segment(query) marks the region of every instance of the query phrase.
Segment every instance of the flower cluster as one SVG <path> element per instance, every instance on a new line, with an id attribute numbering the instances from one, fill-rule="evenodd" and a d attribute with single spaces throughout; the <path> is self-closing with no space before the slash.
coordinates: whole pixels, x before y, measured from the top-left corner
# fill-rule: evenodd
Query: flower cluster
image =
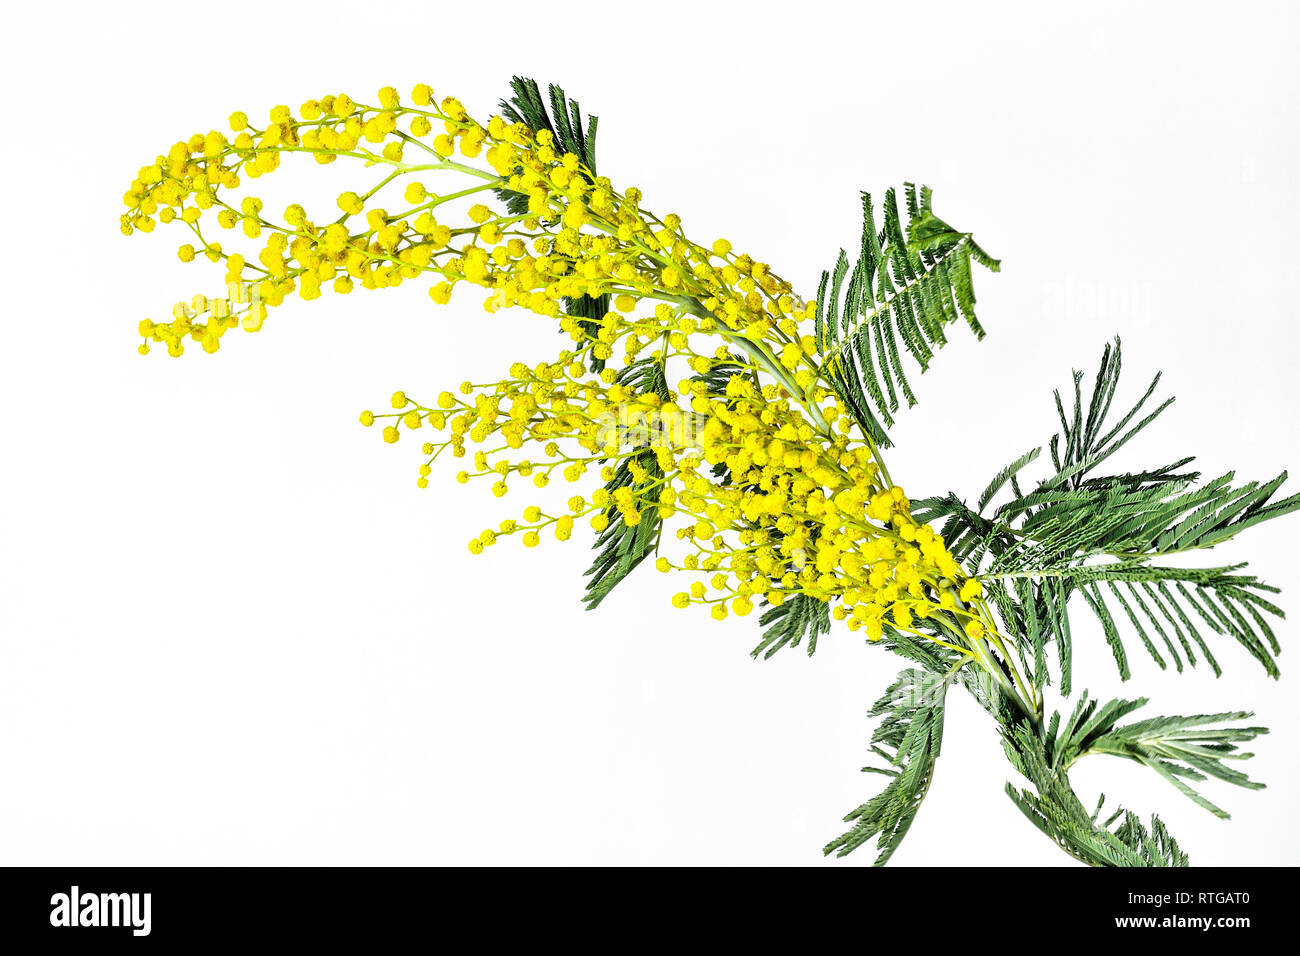
<path id="1" fill-rule="evenodd" d="M 480 124 L 452 96 L 436 102 L 429 86 L 419 85 L 405 105 L 393 88 L 380 89 L 375 107 L 340 94 L 273 110 L 261 129 L 240 112 L 229 118 L 233 139 L 215 131 L 178 142 L 139 173 L 126 194 L 123 233 L 179 220 L 194 234 L 178 256 L 225 263 L 227 283 L 253 293 L 213 311 L 207 323 L 179 312 L 171 323 L 141 322 L 140 334 L 179 356 L 187 336 L 214 352 L 227 329 L 259 330 L 268 311 L 290 298 L 391 287 L 428 275 L 432 300 L 445 305 L 460 284 L 482 288 L 486 311 L 518 306 L 555 321 L 569 338 L 553 362 L 512 364 L 503 380 L 444 391 L 427 407 L 398 391 L 385 412 L 362 412 L 362 425 L 380 424 L 385 442 L 429 429 L 417 484 L 426 488 L 434 461 L 445 452 L 468 461 L 457 480 L 487 479 L 499 497 L 523 480 L 541 489 L 558 477 L 574 485 L 598 476 L 598 486 L 571 495 L 562 509 L 531 505 L 468 543 L 475 554 L 510 535 L 532 547 L 545 532 L 565 541 L 579 520 L 602 532 L 615 520 L 634 527 L 652 514 L 676 535 L 676 557 L 661 545 L 656 567 L 693 573 L 697 579 L 672 599 L 679 608 L 702 603 L 719 619 L 802 594 L 833 603 L 833 615 L 877 641 L 888 627 L 914 633 L 917 619 L 937 619 L 951 639 L 925 635 L 970 657 L 981 636 L 999 641 L 977 581 L 965 577 L 937 532 L 913 519 L 907 496 L 890 480 L 876 449 L 823 378 L 809 326 L 815 310 L 767 265 L 720 239 L 704 246 L 688 237 L 678 216 L 652 214 L 636 187 L 621 189 L 557 146 L 553 134 L 494 116 Z M 287 153 L 307 153 L 323 164 L 351 158 L 383 172 L 369 189 L 344 191 L 323 215 L 293 203 L 274 221 L 257 197 L 228 198 L 243 181 L 273 173 Z M 241 254 L 211 239 L 206 217 L 258 244 Z M 595 320 L 566 314 L 565 303 L 585 296 L 611 305 Z M 464 187 L 435 193 L 431 177 L 446 172 L 470 181 Z M 515 212 L 499 209 L 501 196 L 515 196 Z M 685 376 L 669 389 L 670 369 Z"/>
<path id="2" fill-rule="evenodd" d="M 499 497 L 518 479 L 544 489 L 556 473 L 575 484 L 594 472 L 607 484 L 622 460 L 631 467 L 633 482 L 610 493 L 606 488 L 569 498 L 565 514 L 550 516 L 534 505 L 469 542 L 475 553 L 516 532 L 532 547 L 546 528 L 566 540 L 576 520 L 586 519 L 597 532 L 608 526 L 611 512 L 630 526 L 652 511 L 660 520 L 674 519 L 686 554 L 677 560 L 661 555 L 658 568 L 701 573 L 701 580 L 674 597 L 675 605 L 710 604 L 714 618 L 749 613 L 756 598 L 780 605 L 791 594 L 804 593 L 824 601 L 837 600 L 834 615 L 878 640 L 886 614 L 902 629 L 940 609 L 965 617 L 969 635 L 983 634 L 985 621 L 967 606 L 979 596 L 979 583 L 965 578 L 938 534 L 913 520 L 903 490 L 885 483 L 869 446 L 819 432 L 776 386 L 757 387 L 738 369 L 715 395 L 703 375 L 686 379 L 666 395 L 593 380 L 569 351 L 533 370 L 518 362 L 507 380 L 482 386 L 464 383 L 459 395 L 444 391 L 430 408 L 397 391 L 392 398 L 393 412 L 361 414 L 366 426 L 385 418 L 384 439 L 395 443 L 403 432 L 429 427 L 440 435 L 426 444 L 418 482 L 425 487 L 433 461 L 448 448 L 455 457 L 471 457 L 466 441 L 495 449 L 472 452 L 472 470 L 461 470 L 458 481 L 487 477 Z M 835 397 L 818 390 L 823 418 L 845 421 L 845 410 Z"/>
<path id="3" fill-rule="evenodd" d="M 231 115 L 233 140 L 214 130 L 177 143 L 138 173 L 125 196 L 122 232 L 151 231 L 157 222 L 181 221 L 195 237 L 177 250 L 183 262 L 202 257 L 227 264 L 227 281 L 255 282 L 262 305 L 276 307 L 295 291 L 303 300 L 317 298 L 326 287 L 338 293 L 393 287 L 427 273 L 436 280 L 429 293 L 442 305 L 462 281 L 488 290 L 483 305 L 489 311 L 516 305 L 559 319 L 565 298 L 612 295 L 615 308 L 596 340 L 583 344 L 598 360 L 612 357 L 614 340 L 622 337 L 631 357 L 660 333 L 682 337 L 721 328 L 755 340 L 771 340 L 773 356 L 805 387 L 815 379 L 812 337 L 798 335 L 798 323 L 812 312 L 766 264 L 732 252 L 730 243 L 719 239 L 708 250 L 684 237 L 678 216 L 656 217 L 640 209 L 640 190 L 616 191 L 607 178 L 594 176 L 573 154 L 557 154 L 551 133 L 493 117 L 483 126 L 468 116 L 458 100 L 448 97 L 435 107 L 428 86 L 417 86 L 407 107 L 390 87 L 379 92 L 379 107 L 361 106 L 344 94 L 302 104 L 298 118 L 284 105 L 272 109 L 266 129 L 253 127 L 243 112 Z M 258 197 L 246 196 L 235 205 L 226 192 L 279 168 L 284 153 L 306 152 L 325 164 L 347 156 L 388 172 L 366 192 L 341 192 L 328 221 L 311 219 L 300 204 L 290 204 L 275 222 Z M 223 230 L 237 230 L 262 245 L 245 256 L 204 235 L 205 213 Z M 415 176 L 449 171 L 475 178 L 477 184 L 437 195 Z M 527 197 L 527 212 L 512 216 L 475 201 L 501 189 Z M 187 332 L 212 350 L 220 329 L 234 326 L 224 321 Z M 400 177 L 402 210 L 390 212 L 376 203 Z M 638 321 L 628 316 L 644 298 L 661 300 L 666 307 Z M 452 159 L 458 155 L 467 161 L 482 157 L 487 168 Z M 261 327 L 260 317 L 244 326 L 251 332 Z"/>

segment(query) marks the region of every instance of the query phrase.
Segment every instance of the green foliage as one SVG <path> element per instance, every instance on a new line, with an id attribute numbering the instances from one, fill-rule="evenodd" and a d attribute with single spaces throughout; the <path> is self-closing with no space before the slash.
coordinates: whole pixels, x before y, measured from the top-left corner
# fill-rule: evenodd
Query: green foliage
<path id="1" fill-rule="evenodd" d="M 949 680 L 923 668 L 904 670 L 870 711 L 868 716 L 882 718 L 871 740 L 871 750 L 884 761 L 885 766 L 866 766 L 862 771 L 885 775 L 889 780 L 880 793 L 844 817 L 854 826 L 824 847 L 824 854 L 846 855 L 874 837 L 879 851 L 875 865 L 884 865 L 906 835 L 929 788 L 941 746 L 946 692 Z"/>
<path id="2" fill-rule="evenodd" d="M 1262 789 L 1264 784 L 1255 782 L 1223 761 L 1248 759 L 1253 754 L 1237 752 L 1237 746 L 1269 731 L 1262 727 L 1210 727 L 1214 723 L 1249 719 L 1250 712 L 1239 711 L 1186 717 L 1160 717 L 1116 727 L 1091 741 L 1086 752 L 1111 754 L 1131 759 L 1157 772 L 1191 799 L 1220 818 L 1227 819 L 1229 815 L 1189 785 L 1186 780 L 1202 781 L 1212 777 L 1250 789 Z M 1134 709 L 1145 702 L 1134 702 Z"/>
<path id="3" fill-rule="evenodd" d="M 1004 748 L 1014 768 L 1032 783 L 1034 790 L 1015 788 L 1010 782 L 1006 786 L 1006 793 L 1034 825 L 1070 855 L 1089 865 L 1133 867 L 1166 866 L 1188 866 L 1189 859 L 1158 817 L 1153 815 L 1149 830 L 1133 812 L 1117 809 L 1103 821 L 1099 819 L 1105 803 L 1104 794 L 1090 814 L 1070 786 L 1066 772 L 1052 766 L 1032 729 L 1024 722 L 1004 732 Z"/>
<path id="4" fill-rule="evenodd" d="M 589 578 L 584 599 L 588 610 L 595 609 L 613 589 L 631 573 L 657 546 L 662 523 L 656 508 L 643 509 L 639 524 L 627 525 L 612 502 L 605 512 L 609 524 L 598 536 L 594 546 L 599 554 L 585 575 Z M 663 474 L 653 449 L 647 448 L 638 454 L 621 460 L 612 479 L 606 483 L 605 490 L 612 496 L 620 488 L 631 487 L 637 495 L 659 482 Z M 654 392 L 666 400 L 669 394 L 662 360 L 650 357 L 632 363 L 619 371 L 616 381 L 640 392 Z M 632 471 L 631 463 L 634 459 L 647 474 L 639 483 Z"/>
<path id="5" fill-rule="evenodd" d="M 612 504 L 606 511 L 609 524 L 597 537 L 594 547 L 598 554 L 592 565 L 584 574 L 588 579 L 584 600 L 587 610 L 594 610 L 610 592 L 653 552 L 657 544 L 661 523 L 657 514 L 652 510 L 642 512 L 641 522 L 633 526 L 626 525 Z M 636 458 L 649 474 L 646 483 L 638 484 L 630 471 L 630 459 L 624 459 L 618 466 L 614 477 L 605 486 L 611 493 L 618 488 L 629 486 L 639 492 L 645 485 L 662 477 L 653 453 L 647 452 Z"/>
<path id="6" fill-rule="evenodd" d="M 595 146 L 598 121 L 597 116 L 590 116 L 584 129 L 581 110 L 577 101 L 567 98 L 563 89 L 554 83 L 548 86 L 550 113 L 536 81 L 530 78 L 515 76 L 511 81 L 513 96 L 508 100 L 501 100 L 502 117 L 512 122 L 523 123 L 535 131 L 546 129 L 554 135 L 558 152 L 573 152 L 592 173 L 596 172 Z M 528 210 L 526 205 L 522 209 L 512 210 L 512 214 Z"/>
<path id="7" fill-rule="evenodd" d="M 800 593 L 786 599 L 782 604 L 769 607 L 762 615 L 759 622 L 764 629 L 762 640 L 750 654 L 755 657 L 769 658 L 785 646 L 797 647 L 807 636 L 807 653 L 811 656 L 815 651 L 819 635 L 830 632 L 831 624 L 828 603 Z"/>
<path id="8" fill-rule="evenodd" d="M 1199 655 L 1220 673 L 1206 635 L 1235 638 L 1275 677 L 1279 645 L 1267 618 L 1283 614 L 1266 596 L 1277 590 L 1234 566 L 1178 567 L 1161 560 L 1210 548 L 1251 527 L 1300 509 L 1300 495 L 1273 501 L 1286 476 L 1234 486 L 1232 473 L 1198 485 L 1199 473 L 1187 470 L 1191 457 L 1145 471 L 1102 476 L 1097 468 L 1162 413 L 1173 399 L 1149 406 L 1160 378 L 1156 376 L 1136 403 L 1111 423 L 1121 364 L 1119 340 L 1105 349 L 1092 392 L 1085 398 L 1081 374 L 1075 373 L 1072 403 L 1055 396 L 1062 429 L 1048 444 L 1052 473 L 1024 491 L 1023 471 L 1040 459 L 1042 448 L 1033 448 L 996 473 L 971 508 L 954 493 L 913 502 L 915 520 L 936 523 L 955 558 L 978 574 L 1037 691 L 1049 683 L 1049 660 L 1055 656 L 1063 696 L 1070 694 L 1072 645 L 1069 604 L 1076 594 L 1099 622 L 1125 679 L 1130 673 L 1120 619 L 1160 666 L 1195 664 Z M 1146 823 L 1122 807 L 1103 817 L 1105 797 L 1089 812 L 1071 787 L 1067 772 L 1081 756 L 1109 753 L 1149 767 L 1195 802 L 1223 819 L 1228 815 L 1194 785 L 1213 778 L 1251 789 L 1262 787 L 1230 764 L 1252 756 L 1238 748 L 1266 731 L 1263 727 L 1221 725 L 1250 717 L 1244 712 L 1154 718 L 1127 724 L 1118 723 L 1146 700 L 1098 702 L 1084 694 L 1067 721 L 1058 712 L 1048 721 L 1013 710 L 990 682 L 972 679 L 981 671 L 961 669 L 962 680 L 1000 725 L 1007 757 L 1033 789 L 1006 788 L 1025 816 L 1073 857 L 1096 866 L 1186 866 L 1188 857 L 1157 816 Z M 941 712 L 887 709 L 881 702 L 872 713 L 893 715 L 888 724 L 915 730 L 882 754 L 899 764 L 887 789 L 850 816 L 859 823 L 827 849 L 845 853 L 880 833 L 883 862 L 899 843 L 932 775 L 938 742 L 922 732 L 941 724 Z M 919 663 L 928 679 L 957 663 L 922 639 L 886 625 L 886 646 Z M 1010 499 L 987 513 L 992 502 L 1010 489 Z"/>
<path id="9" fill-rule="evenodd" d="M 1032 672 L 1038 687 L 1048 682 L 1046 644 L 1055 642 L 1062 694 L 1070 693 L 1072 644 L 1068 604 L 1076 593 L 1100 623 L 1123 679 L 1132 674 L 1120 622 L 1124 621 L 1159 667 L 1195 665 L 1200 655 L 1218 674 L 1221 669 L 1202 631 L 1235 639 L 1275 677 L 1279 644 L 1268 619 L 1284 613 L 1265 596 L 1278 590 L 1251 575 L 1237 573 L 1245 566 L 1187 568 L 1157 564 L 1158 559 L 1210 548 L 1249 528 L 1300 509 L 1300 495 L 1272 501 L 1287 475 L 1234 487 L 1232 472 L 1197 486 L 1201 474 L 1186 470 L 1190 457 L 1148 471 L 1096 476 L 1094 470 L 1161 414 L 1174 400 L 1147 408 L 1161 377 L 1157 374 L 1139 400 L 1112 426 L 1108 420 L 1120 378 L 1121 350 L 1118 339 L 1104 350 L 1093 388 L 1085 403 L 1081 373 L 1075 372 L 1070 413 L 1059 392 L 1054 396 L 1062 430 L 1048 443 L 1054 472 L 1026 493 L 1019 486 L 1020 471 L 1037 459 L 1040 449 L 1034 449 L 1000 471 L 971 510 L 955 494 L 915 502 L 918 521 L 945 521 L 940 530 L 956 558 L 979 573 L 1010 634 L 1025 634 L 1034 653 Z M 986 517 L 982 512 L 1009 483 L 1013 496 Z"/>
<path id="10" fill-rule="evenodd" d="M 935 352 L 948 341 L 944 329 L 962 318 L 981 339 L 984 333 L 976 317 L 971 270 L 972 260 L 996 272 L 1000 265 L 978 246 L 970 233 L 959 232 L 933 214 L 930 188 L 905 185 L 907 224 L 905 232 L 894 189 L 887 190 L 882 211 L 883 226 L 877 231 L 870 194 L 862 193 L 864 221 L 858 257 L 852 268 L 843 249 L 833 270 L 823 274 L 818 291 L 815 334 L 824 377 L 849 408 L 863 429 L 881 446 L 889 445 L 885 429 L 892 426 L 900 392 L 911 407 L 916 400 L 903 368 L 898 339 L 925 372 Z"/>
<path id="11" fill-rule="evenodd" d="M 1058 711 L 1041 732 L 1022 718 L 1003 726 L 1004 748 L 1011 763 L 1034 787 L 1034 792 L 1007 785 L 1008 795 L 1034 824 L 1076 858 L 1094 865 L 1129 866 L 1184 866 L 1189 861 L 1157 816 L 1148 830 L 1134 814 L 1117 808 L 1106 820 L 1099 822 L 1105 795 L 1090 814 L 1069 785 L 1068 771 L 1077 760 L 1090 754 L 1109 754 L 1131 759 L 1154 770 L 1203 807 L 1224 819 L 1228 815 L 1186 783 L 1212 777 L 1254 790 L 1262 787 L 1223 761 L 1247 759 L 1251 754 L 1238 752 L 1237 745 L 1268 731 L 1260 727 L 1216 727 L 1210 725 L 1249 718 L 1248 712 L 1154 718 L 1121 726 L 1117 722 L 1145 704 L 1146 700 L 1114 700 L 1102 706 L 1084 693 L 1069 718 L 1063 721 Z"/>

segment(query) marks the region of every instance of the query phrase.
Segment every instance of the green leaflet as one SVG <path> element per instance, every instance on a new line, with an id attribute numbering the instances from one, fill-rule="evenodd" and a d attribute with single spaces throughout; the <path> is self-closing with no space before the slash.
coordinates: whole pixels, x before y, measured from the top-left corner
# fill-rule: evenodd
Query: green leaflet
<path id="1" fill-rule="evenodd" d="M 1203 715 L 1159 717 L 1113 728 L 1089 742 L 1086 752 L 1110 754 L 1133 760 L 1154 770 L 1199 805 L 1225 820 L 1229 815 L 1199 793 L 1187 781 L 1201 781 L 1213 778 L 1250 789 L 1262 789 L 1264 785 L 1250 779 L 1225 761 L 1248 759 L 1252 754 L 1239 752 L 1238 746 L 1268 732 L 1264 727 L 1213 727 L 1218 723 L 1248 719 L 1252 713 L 1241 711 Z"/>
<path id="2" fill-rule="evenodd" d="M 1249 712 L 1235 712 L 1185 717 L 1159 717 L 1121 726 L 1117 722 L 1147 702 L 1115 700 L 1103 705 L 1083 694 L 1068 719 L 1054 712 L 1044 734 L 1039 734 L 1022 719 L 1003 726 L 1004 749 L 1014 768 L 1033 784 L 1033 791 L 1007 785 L 1007 794 L 1030 820 L 1071 855 L 1093 865 L 1126 866 L 1186 866 L 1189 860 L 1158 817 L 1153 817 L 1149 829 L 1133 814 L 1118 808 L 1106 820 L 1100 820 L 1105 795 L 1090 814 L 1069 785 L 1068 771 L 1077 760 L 1091 754 L 1109 754 L 1133 760 L 1154 770 L 1197 803 L 1223 819 L 1228 815 L 1187 783 L 1212 777 L 1251 789 L 1262 787 L 1224 762 L 1250 758 L 1237 747 L 1268 731 L 1259 727 L 1221 727 L 1213 725 L 1249 718 Z"/>
<path id="3" fill-rule="evenodd" d="M 894 188 L 885 192 L 882 227 L 877 231 L 870 194 L 862 193 L 863 227 L 858 256 L 852 268 L 843 249 L 833 270 L 823 273 L 817 299 L 815 331 L 823 378 L 847 406 L 860 425 L 877 444 L 888 447 L 887 427 L 892 427 L 900 393 L 911 407 L 917 401 L 904 372 L 899 342 L 925 372 L 935 352 L 947 342 L 945 328 L 962 319 L 980 339 L 985 334 L 976 316 L 971 261 L 997 272 L 1001 264 L 978 246 L 970 233 L 958 231 L 933 214 L 929 187 L 917 191 L 911 183 L 905 185 L 907 225 L 904 229 Z"/>
<path id="4" fill-rule="evenodd" d="M 804 594 L 796 594 L 779 605 L 769 607 L 760 618 L 759 625 L 764 628 L 762 641 L 751 651 L 751 656 L 769 658 L 785 646 L 797 647 L 807 636 L 807 652 L 810 657 L 815 651 L 819 635 L 830 632 L 831 624 L 828 603 Z"/>
<path id="5" fill-rule="evenodd" d="M 870 711 L 868 716 L 882 718 L 871 739 L 871 750 L 885 762 L 883 767 L 867 766 L 862 770 L 887 776 L 889 780 L 881 792 L 845 816 L 845 821 L 854 825 L 823 848 L 824 854 L 846 855 L 875 837 L 879 852 L 875 864 L 884 865 L 899 845 L 910 827 L 928 790 L 941 746 L 946 692 L 949 681 L 929 670 L 913 668 L 903 671 Z"/>
<path id="6" fill-rule="evenodd" d="M 584 129 L 581 110 L 576 100 L 567 99 L 563 89 L 554 83 L 548 87 L 550 112 L 537 84 L 533 79 L 516 76 L 510 81 L 514 96 L 501 102 L 502 117 L 513 122 L 521 122 L 534 130 L 547 129 L 553 133 L 560 151 L 574 153 L 593 174 L 597 169 L 595 151 L 598 117 L 590 116 Z M 526 202 L 524 207 L 511 212 L 526 212 Z"/>

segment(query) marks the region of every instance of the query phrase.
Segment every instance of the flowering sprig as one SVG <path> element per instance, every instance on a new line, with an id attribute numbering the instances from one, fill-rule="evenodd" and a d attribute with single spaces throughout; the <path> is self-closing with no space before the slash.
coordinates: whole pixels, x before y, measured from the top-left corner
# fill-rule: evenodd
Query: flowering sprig
<path id="1" fill-rule="evenodd" d="M 228 283 L 257 281 L 260 302 L 242 318 L 244 329 L 257 332 L 267 311 L 294 293 L 313 300 L 329 282 L 335 292 L 387 288 L 429 273 L 433 300 L 444 305 L 460 283 L 485 289 L 484 309 L 520 306 L 557 321 L 573 342 L 550 363 L 512 366 L 504 380 L 443 392 L 431 408 L 396 392 L 391 413 L 363 413 L 363 423 L 382 422 L 386 442 L 426 426 L 447 437 L 425 443 L 420 486 L 443 451 L 465 458 L 468 441 L 483 447 L 458 479 L 489 478 L 500 497 L 518 477 L 544 488 L 556 472 L 572 483 L 595 471 L 607 482 L 621 459 L 628 459 L 636 485 L 572 497 L 568 513 L 550 520 L 507 520 L 470 543 L 475 553 L 514 533 L 533 544 L 544 527 L 565 540 L 579 518 L 604 531 L 611 505 L 628 526 L 652 509 L 660 519 L 685 519 L 676 532 L 688 553 L 656 562 L 660 568 L 704 572 L 703 578 L 674 597 L 675 605 L 706 604 L 716 618 L 749 613 L 756 598 L 778 605 L 792 594 L 837 601 L 833 614 L 878 641 L 886 614 L 899 629 L 936 614 L 950 633 L 944 645 L 976 658 L 967 641 L 1000 640 L 975 580 L 967 580 L 932 528 L 913 522 L 903 490 L 885 482 L 873 443 L 860 434 L 844 403 L 819 382 L 815 339 L 800 329 L 815 311 L 768 267 L 719 238 L 707 248 L 686 236 L 678 215 L 657 216 L 643 208 L 640 189 L 619 190 L 572 154 L 556 152 L 552 134 L 493 116 L 480 125 L 453 97 L 433 106 L 431 90 L 419 85 L 405 107 L 391 88 L 381 90 L 376 108 L 337 95 L 304 104 L 298 115 L 276 106 L 265 129 L 252 127 L 243 113 L 232 116 L 233 142 L 216 132 L 190 138 L 141 171 L 127 196 L 126 230 L 178 219 L 191 227 L 206 257 L 226 262 Z M 345 156 L 388 169 L 375 187 L 338 196 L 339 217 L 320 225 L 295 203 L 275 222 L 255 197 L 226 202 L 241 173 L 256 177 L 274 172 L 287 152 L 307 152 L 323 163 Z M 618 448 L 610 421 L 631 411 L 670 437 L 687 414 L 699 420 L 693 442 L 653 441 L 660 476 L 647 484 L 640 447 Z M 622 385 L 612 366 L 593 374 L 589 359 L 610 362 L 617 347 L 626 368 L 649 350 L 658 364 L 679 363 L 694 374 L 666 396 Z M 235 314 L 143 326 L 142 332 L 180 355 L 184 334 L 215 352 Z M 205 239 L 199 224 L 204 210 L 216 209 L 218 225 L 264 241 L 255 262 Z M 510 215 L 475 201 L 458 220 L 442 214 L 447 203 L 493 190 L 527 195 L 528 214 Z M 563 299 L 609 295 L 614 307 L 591 331 L 561 312 Z M 480 179 L 482 184 L 434 196 L 415 175 L 449 171 Z M 401 177 L 406 208 L 395 214 L 373 205 L 377 193 Z M 712 395 L 705 377 L 723 364 L 731 373 L 721 394 Z M 700 473 L 702 465 L 727 467 L 728 480 Z M 458 154 L 466 160 L 485 159 L 488 170 L 450 158 Z M 725 343 L 712 350 L 698 348 L 708 338 Z M 192 260 L 197 251 L 187 243 L 179 256 Z M 418 150 L 430 161 L 407 161 Z"/>
<path id="2" fill-rule="evenodd" d="M 385 410 L 360 414 L 389 443 L 426 433 L 417 483 L 423 489 L 442 455 L 466 460 L 457 481 L 487 480 L 499 498 L 526 481 L 541 490 L 557 479 L 577 486 L 561 508 L 530 504 L 468 542 L 476 555 L 511 536 L 536 547 L 544 534 L 566 541 L 582 521 L 608 550 L 598 559 L 591 607 L 643 558 L 694 579 L 671 598 L 676 607 L 704 606 L 718 620 L 765 605 L 766 648 L 817 636 L 828 616 L 914 660 L 929 677 L 925 698 L 876 708 L 915 733 L 882 737 L 896 775 L 885 794 L 851 814 L 856 828 L 828 848 L 845 852 L 878 835 L 884 861 L 907 830 L 937 757 L 943 690 L 963 682 L 999 722 L 1014 764 L 1039 786 L 1041 804 L 1019 801 L 1027 814 L 1074 816 L 1064 765 L 1039 771 L 1032 742 L 1057 733 L 1045 722 L 1046 644 L 1059 645 L 1064 690 L 1069 686 L 1067 599 L 1076 588 L 1107 622 L 1097 581 L 1165 584 L 1084 562 L 1124 554 L 1126 573 L 1155 553 L 1086 547 L 1093 520 L 1081 512 L 1053 520 L 1093 487 L 1084 477 L 1117 433 L 1099 434 L 1115 383 L 1105 365 L 1086 421 L 1069 422 L 1058 473 L 1026 497 L 1015 481 L 1029 455 L 994 480 L 979 509 L 1009 480 L 1018 497 L 1006 519 L 985 519 L 955 499 L 912 500 L 891 477 L 882 454 L 899 391 L 911 401 L 896 338 L 925 369 L 949 324 L 963 317 L 977 333 L 969 263 L 997 267 L 972 238 L 934 217 L 929 191 L 907 189 L 907 229 L 890 190 L 879 230 L 867 196 L 861 256 L 853 269 L 844 255 L 808 301 L 765 263 L 721 238 L 705 244 L 687 233 L 679 215 L 652 213 L 639 190 L 597 175 L 588 143 L 577 144 L 562 94 L 552 90 L 559 127 L 553 127 L 534 85 L 516 79 L 514 105 L 480 123 L 458 100 L 417 84 L 407 104 L 388 86 L 372 107 L 340 94 L 272 110 L 260 129 L 243 112 L 230 115 L 230 133 L 194 134 L 141 168 L 125 195 L 124 234 L 180 221 L 193 235 L 177 255 L 224 264 L 228 297 L 178 306 L 169 322 L 141 322 L 142 354 L 157 342 L 178 357 L 189 339 L 214 353 L 230 329 L 261 330 L 270 311 L 290 300 L 389 288 L 424 278 L 437 305 L 476 287 L 486 312 L 517 306 L 555 323 L 568 339 L 551 361 L 512 363 L 500 379 L 442 391 L 428 404 L 397 390 Z M 343 159 L 373 172 L 324 211 L 291 203 L 277 220 L 256 196 L 232 197 L 245 181 L 274 173 L 293 152 L 329 165 Z M 1081 860 L 1130 863 L 1143 855 L 1139 824 L 1118 835 L 1094 820 L 1052 834 Z M 1172 515 L 1160 472 L 1128 482 L 1124 508 L 1147 507 L 1159 490 L 1163 521 Z M 1196 583 L 1242 605 L 1258 618 L 1257 582 L 1207 577 Z M 212 222 L 255 245 L 240 253 L 213 239 Z M 1201 498 L 1176 513 L 1219 518 L 1217 498 Z M 1300 507 L 1285 501 L 1265 516 Z"/>

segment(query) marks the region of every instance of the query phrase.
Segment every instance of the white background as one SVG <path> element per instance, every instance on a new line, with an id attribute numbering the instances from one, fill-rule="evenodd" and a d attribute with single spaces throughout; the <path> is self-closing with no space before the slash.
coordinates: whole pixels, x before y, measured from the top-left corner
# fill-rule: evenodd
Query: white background
<path id="1" fill-rule="evenodd" d="M 723 233 L 810 292 L 839 247 L 857 241 L 858 193 L 912 180 L 934 186 L 937 211 L 1005 261 L 1001 275 L 976 275 L 986 342 L 958 330 L 896 430 L 890 468 L 914 497 L 952 489 L 973 498 L 996 469 L 1052 433 L 1051 393 L 1121 332 L 1132 398 L 1157 368 L 1179 401 L 1116 466 L 1152 467 L 1195 452 L 1205 473 L 1264 479 L 1300 463 L 1295 417 L 1297 136 L 1296 13 L 1282 4 L 927 4 L 923 16 L 862 4 L 438 4 L 409 4 L 27 4 L 7 10 L 3 247 L 6 265 L 0 547 L 0 862 L 23 864 L 403 863 L 821 864 L 820 848 L 880 782 L 859 772 L 871 727 L 863 716 L 901 663 L 838 629 L 811 660 L 795 650 L 755 663 L 756 618 L 718 623 L 668 605 L 675 583 L 647 568 L 592 614 L 579 605 L 586 536 L 526 553 L 515 541 L 472 559 L 463 542 L 529 503 L 522 488 L 501 501 L 438 470 L 428 491 L 415 489 L 416 448 L 385 445 L 355 420 L 399 387 L 420 395 L 554 353 L 560 339 L 531 314 L 483 314 L 470 296 L 438 310 L 418 288 L 286 304 L 256 337 L 234 333 L 218 355 L 136 356 L 136 322 L 221 283 L 219 267 L 177 262 L 178 227 L 126 239 L 117 232 L 120 197 L 138 168 L 178 138 L 322 94 L 428 82 L 486 116 L 517 72 L 560 82 L 600 119 L 600 168 L 705 241 Z M 1149 715 L 1253 708 L 1272 729 L 1249 768 L 1269 790 L 1206 787 L 1235 817 L 1221 823 L 1139 767 L 1094 757 L 1073 775 L 1086 801 L 1101 789 L 1144 814 L 1158 809 L 1199 864 L 1296 864 L 1300 720 L 1291 650 L 1275 683 L 1239 648 L 1218 642 L 1225 675 L 1161 673 L 1131 640 L 1134 679 L 1122 689 L 1099 633 L 1082 607 L 1075 615 L 1078 685 L 1100 694 L 1150 695 Z M 1001 793 L 1009 773 L 991 724 L 968 700 L 954 697 L 936 782 L 896 864 L 1069 863 Z M 1300 594 L 1292 517 L 1221 549 L 1285 590 L 1284 605 Z M 308 161 L 257 185 L 258 196 L 327 196 L 370 179 L 333 180 Z M 839 864 L 867 865 L 870 847 Z"/>

